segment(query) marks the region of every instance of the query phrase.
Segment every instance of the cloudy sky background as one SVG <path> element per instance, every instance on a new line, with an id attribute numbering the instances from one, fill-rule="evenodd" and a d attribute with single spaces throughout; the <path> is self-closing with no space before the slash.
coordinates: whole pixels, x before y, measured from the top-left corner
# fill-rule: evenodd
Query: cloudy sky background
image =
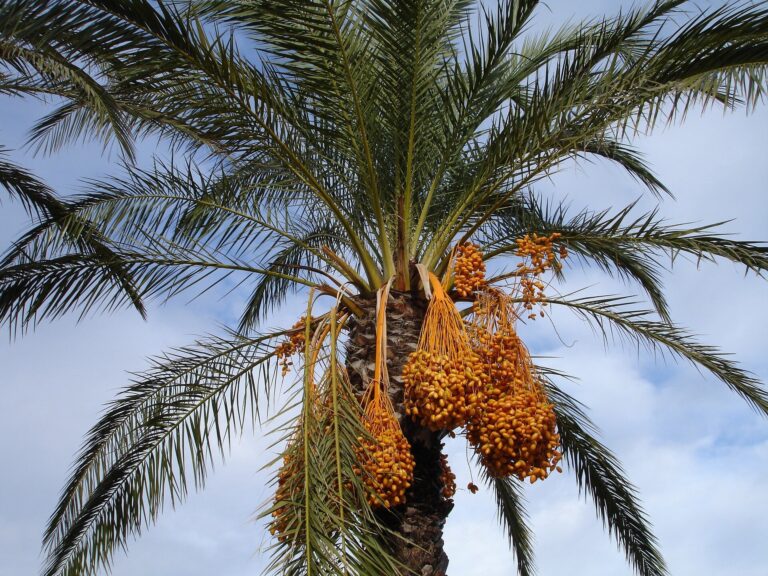
<path id="1" fill-rule="evenodd" d="M 720 383 L 686 365 L 670 363 L 619 343 L 606 346 L 574 315 L 560 310 L 552 315 L 557 334 L 546 319 L 525 330 L 534 354 L 552 357 L 549 364 L 581 378 L 565 389 L 587 404 L 606 444 L 618 455 L 639 491 L 671 570 L 675 576 L 724 575 L 763 576 L 768 572 L 765 557 L 768 523 L 768 423 Z M 154 306 L 146 323 L 129 311 L 77 321 L 72 317 L 41 326 L 21 339 L 0 341 L 0 576 L 38 573 L 42 532 L 85 433 L 130 376 L 126 372 L 143 370 L 146 357 L 189 342 L 236 317 L 241 294 L 222 300 L 213 295 L 191 302 L 179 299 L 162 308 Z M 691 113 L 684 126 L 668 128 L 637 141 L 657 173 L 678 198 L 662 202 L 661 211 L 672 223 L 735 220 L 722 228 L 745 240 L 768 239 L 768 161 L 768 106 L 753 114 Z M 230 459 L 211 476 L 207 489 L 173 512 L 169 509 L 152 528 L 115 559 L 114 575 L 235 576 L 260 573 L 266 543 L 262 526 L 252 520 L 255 510 L 271 495 L 262 465 L 273 457 L 261 435 L 247 436 L 235 446 Z M 679 260 L 665 281 L 674 319 L 700 336 L 701 340 L 733 353 L 745 368 L 767 382 L 768 283 L 726 262 L 717 266 Z M 567 471 L 525 490 L 536 542 L 539 575 L 601 576 L 633 574 L 600 524 L 591 502 L 579 497 L 574 477 Z M 464 487 L 471 477 L 463 441 L 449 445 L 449 457 L 460 487 L 445 535 L 452 576 L 497 576 L 514 574 L 514 560 L 497 525 L 489 492 L 470 495 Z M 570 167 L 540 189 L 555 198 L 568 197 L 574 207 L 620 208 L 644 194 L 637 184 L 618 169 L 601 162 Z M 34 157 L 22 150 L 12 156 L 63 193 L 77 192 L 79 177 L 109 174 L 111 159 L 102 157 L 98 145 L 73 146 L 53 158 Z M 21 150 L 26 131 L 43 110 L 36 104 L 0 100 L 0 143 Z M 629 2 L 584 2 L 575 7 L 565 0 L 550 1 L 541 18 L 550 23 L 613 11 Z M 565 290 L 588 287 L 591 294 L 627 293 L 633 290 L 595 271 L 569 268 Z M 20 207 L 0 198 L 0 248 L 5 246 L 28 225 Z M 293 301 L 271 324 L 292 325 L 302 304 Z M 643 196 L 639 209 L 655 208 L 656 199 Z M 145 145 L 141 154 L 147 159 L 153 150 Z"/>

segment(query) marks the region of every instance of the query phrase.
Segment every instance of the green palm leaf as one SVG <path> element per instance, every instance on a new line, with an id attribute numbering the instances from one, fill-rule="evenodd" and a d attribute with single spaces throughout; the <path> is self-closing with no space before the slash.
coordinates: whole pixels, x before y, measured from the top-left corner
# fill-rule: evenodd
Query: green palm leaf
<path id="1" fill-rule="evenodd" d="M 509 540 L 510 546 L 514 551 L 517 562 L 517 570 L 518 576 L 532 576 L 535 572 L 533 553 L 533 533 L 528 523 L 528 515 L 525 509 L 525 501 L 522 491 L 522 484 L 511 478 L 491 478 L 483 468 L 483 477 L 485 481 L 493 490 L 498 512 L 498 518 Z"/>
<path id="2" fill-rule="evenodd" d="M 668 573 L 645 514 L 637 500 L 636 490 L 628 480 L 614 455 L 593 436 L 595 428 L 576 401 L 549 382 L 546 388 L 549 399 L 553 402 L 566 463 L 575 473 L 579 488 L 592 497 L 599 517 L 624 550 L 627 559 L 639 574 L 646 576 L 661 576 Z"/>
<path id="3" fill-rule="evenodd" d="M 758 412 L 768 416 L 768 393 L 753 376 L 743 370 L 734 362 L 730 360 L 716 347 L 699 343 L 684 329 L 673 324 L 653 320 L 651 311 L 630 308 L 635 303 L 628 298 L 607 296 L 603 297 L 571 299 L 548 299 L 547 303 L 570 308 L 597 327 L 606 338 L 611 334 L 624 337 L 635 343 L 644 345 L 655 351 L 670 354 L 675 357 L 687 360 L 695 366 L 702 368 L 723 382 L 732 390 L 741 396 Z"/>
<path id="4" fill-rule="evenodd" d="M 100 566 L 109 566 L 112 554 L 155 519 L 167 500 L 172 504 L 184 500 L 190 487 L 201 488 L 214 461 L 224 456 L 233 437 L 253 427 L 274 391 L 275 367 L 273 341 L 282 334 L 276 332 L 255 338 L 214 338 L 174 351 L 155 361 L 153 367 L 127 388 L 90 432 L 71 477 L 51 518 L 45 537 L 45 547 L 50 552 L 45 574 L 95 574 Z"/>

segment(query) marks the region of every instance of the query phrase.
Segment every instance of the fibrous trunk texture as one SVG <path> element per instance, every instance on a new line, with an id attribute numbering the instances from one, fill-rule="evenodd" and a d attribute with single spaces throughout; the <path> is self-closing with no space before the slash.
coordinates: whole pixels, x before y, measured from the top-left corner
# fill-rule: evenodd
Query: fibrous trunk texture
<path id="1" fill-rule="evenodd" d="M 393 533 L 403 536 L 389 538 L 388 543 L 395 557 L 411 571 L 403 574 L 416 574 L 424 576 L 446 576 L 448 559 L 443 549 L 443 528 L 447 517 L 453 506 L 452 501 L 444 498 L 441 493 L 442 487 L 440 458 L 441 448 L 440 435 L 417 425 L 406 416 L 403 407 L 403 391 L 402 370 L 410 353 L 416 349 L 427 303 L 413 294 L 391 291 L 387 306 L 387 363 L 390 381 L 389 394 L 404 433 L 411 445 L 415 461 L 414 482 L 406 494 L 406 503 L 390 510 L 381 510 L 378 517 Z M 373 375 L 375 366 L 375 299 L 361 299 L 356 302 L 367 312 L 363 318 L 354 317 L 350 323 L 350 335 L 347 351 L 347 365 L 354 390 L 361 395 Z"/>

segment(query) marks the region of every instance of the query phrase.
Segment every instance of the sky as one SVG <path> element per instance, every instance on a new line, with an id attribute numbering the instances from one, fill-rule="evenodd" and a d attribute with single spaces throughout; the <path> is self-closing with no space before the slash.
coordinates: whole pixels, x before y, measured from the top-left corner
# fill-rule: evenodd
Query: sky
<path id="1" fill-rule="evenodd" d="M 587 405 L 606 445 L 617 455 L 639 492 L 672 574 L 676 576 L 723 575 L 766 576 L 765 546 L 768 536 L 768 423 L 722 384 L 690 366 L 655 357 L 618 341 L 606 344 L 575 316 L 560 311 L 524 330 L 533 353 L 547 358 L 547 363 L 580 378 L 564 388 Z M 0 576 L 39 573 L 41 535 L 86 432 L 131 376 L 147 366 L 146 358 L 210 332 L 235 318 L 241 294 L 224 299 L 211 295 L 190 303 L 183 298 L 151 308 L 148 322 L 128 311 L 78 320 L 73 316 L 43 324 L 21 338 L 0 340 Z M 729 221 L 722 228 L 742 240 L 768 240 L 768 130 L 768 107 L 762 105 L 753 115 L 691 112 L 684 125 L 662 129 L 636 143 L 677 199 L 655 200 L 620 170 L 601 162 L 571 165 L 539 190 L 556 198 L 568 198 L 573 207 L 619 208 L 639 198 L 639 209 L 658 208 L 670 223 Z M 260 573 L 268 540 L 253 514 L 271 495 L 263 465 L 274 457 L 262 432 L 236 442 L 225 465 L 218 465 L 205 490 L 174 510 L 168 509 L 153 526 L 116 557 L 113 574 L 155 576 L 241 576 Z M 673 318 L 707 343 L 721 347 L 764 382 L 768 380 L 765 344 L 768 333 L 768 283 L 729 263 L 711 264 L 678 259 L 664 278 Z M 574 477 L 568 471 L 525 489 L 540 575 L 600 576 L 633 574 L 596 516 L 591 502 L 578 494 Z M 452 576 L 501 576 L 515 573 L 513 557 L 497 524 L 490 492 L 471 495 L 465 487 L 472 477 L 464 442 L 456 439 L 447 449 L 460 488 L 444 534 Z M 17 150 L 13 156 L 64 194 L 77 192 L 82 178 L 109 174 L 115 160 L 95 145 L 75 145 L 52 157 L 34 156 L 23 149 L 25 132 L 42 112 L 38 104 L 0 99 L 0 143 Z M 635 289 L 595 271 L 574 266 L 568 269 L 565 289 L 585 288 L 588 294 L 635 293 Z M 542 16 L 548 22 L 612 11 L 627 2 L 570 2 L 550 0 Z M 0 196 L 0 249 L 28 226 L 19 206 Z M 293 300 L 271 323 L 288 326 L 294 322 L 302 303 Z M 140 154 L 146 161 L 154 150 L 146 144 Z"/>

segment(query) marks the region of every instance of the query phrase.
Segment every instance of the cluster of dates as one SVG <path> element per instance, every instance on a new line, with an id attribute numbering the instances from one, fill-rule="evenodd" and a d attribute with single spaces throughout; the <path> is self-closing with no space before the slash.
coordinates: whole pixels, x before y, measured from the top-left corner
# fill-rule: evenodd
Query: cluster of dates
<path id="1" fill-rule="evenodd" d="M 402 432 L 387 394 L 376 389 L 366 404 L 363 423 L 369 437 L 359 437 L 358 459 L 359 467 L 354 471 L 362 477 L 367 489 L 369 504 L 374 507 L 382 506 L 388 508 L 405 503 L 405 493 L 412 483 L 415 464 L 410 445 Z M 373 381 L 372 385 L 379 389 L 379 384 Z"/>
<path id="2" fill-rule="evenodd" d="M 460 315 L 446 294 L 436 282 L 432 282 L 433 293 L 418 348 L 409 358 L 403 372 L 406 413 L 419 424 L 433 430 L 451 430 L 461 427 L 490 474 L 495 477 L 513 476 L 533 482 L 546 478 L 553 470 L 559 470 L 560 444 L 553 407 L 547 400 L 528 353 L 514 328 L 519 306 L 507 294 L 486 286 L 481 254 L 475 246 L 457 248 L 456 283 L 462 280 L 460 295 L 466 297 L 471 291 L 475 300 L 470 321 L 457 324 L 456 319 Z M 553 237 L 526 237 L 519 243 L 520 255 L 529 257 L 531 267 L 521 268 L 525 281 L 554 266 Z M 431 307 L 436 303 L 442 311 L 437 317 L 430 317 Z M 532 295 L 522 293 L 523 306 L 526 310 Z M 454 327 L 452 332 L 445 331 L 446 326 Z"/>
<path id="3" fill-rule="evenodd" d="M 492 476 L 499 477 L 514 475 L 521 480 L 528 479 L 532 482 L 545 479 L 552 471 L 559 470 L 558 463 L 561 459 L 560 438 L 556 431 L 556 421 L 554 411 L 544 395 L 524 346 L 516 334 L 509 332 L 492 334 L 482 332 L 477 335 L 478 343 L 477 352 L 481 357 L 486 370 L 487 384 L 482 393 L 483 407 L 472 420 L 467 423 L 467 437 L 478 453 L 482 462 Z"/>

